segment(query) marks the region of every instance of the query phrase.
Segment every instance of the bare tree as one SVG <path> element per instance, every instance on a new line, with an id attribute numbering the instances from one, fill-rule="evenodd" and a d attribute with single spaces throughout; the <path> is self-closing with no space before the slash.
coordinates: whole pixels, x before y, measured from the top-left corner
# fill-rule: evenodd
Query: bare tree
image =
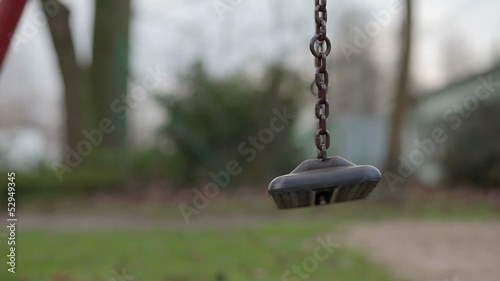
<path id="1" fill-rule="evenodd" d="M 82 87 L 81 78 L 82 72 L 76 58 L 76 54 L 69 24 L 69 20 L 70 12 L 68 8 L 57 0 L 41 0 L 48 23 L 54 46 L 55 51 L 57 56 L 64 86 L 64 109 L 66 118 L 65 127 L 66 144 L 73 149 L 76 149 L 77 144 L 81 136 L 81 132 L 83 128 L 82 109 Z"/>
<path id="2" fill-rule="evenodd" d="M 361 48 L 356 47 L 354 41 L 355 36 L 354 27 L 363 26 L 368 20 L 370 15 L 365 9 L 358 7 L 354 8 L 348 7 L 343 9 L 339 17 L 340 27 L 336 31 L 334 37 L 340 46 L 342 51 L 333 56 L 332 75 L 335 82 L 331 85 L 333 89 L 332 93 L 337 93 L 332 102 L 336 113 L 340 116 L 347 113 L 360 112 L 374 114 L 376 110 L 376 101 L 380 93 L 376 86 L 381 80 L 380 73 L 377 69 L 378 67 L 376 50 L 373 43 L 368 44 Z M 357 52 L 347 53 L 342 47 L 348 44 L 352 48 L 356 48 Z"/>
<path id="3" fill-rule="evenodd" d="M 127 136 L 127 125 L 126 121 L 127 111 L 125 104 L 127 92 L 128 64 L 129 34 L 130 6 L 130 0 L 95 0 L 95 16 L 93 50 L 93 59 L 91 69 L 92 90 L 90 94 L 91 103 L 94 107 L 94 111 L 92 115 L 91 122 L 93 128 L 99 128 L 101 120 L 108 117 L 117 128 L 111 133 L 105 136 L 103 142 L 104 146 L 113 147 L 125 147 Z M 120 101 L 119 105 L 113 106 L 116 101 Z"/>
<path id="4" fill-rule="evenodd" d="M 94 40 L 93 45 L 93 59 L 92 64 L 88 70 L 78 64 L 69 22 L 70 12 L 68 8 L 58 0 L 40 0 L 44 8 L 58 59 L 65 89 L 66 137 L 66 144 L 75 149 L 83 136 L 81 132 L 86 127 L 93 129 L 99 129 L 104 119 L 109 119 L 115 129 L 103 135 L 102 144 L 103 148 L 113 148 L 114 160 L 125 160 L 122 156 L 124 155 L 127 136 L 127 106 L 126 102 L 128 70 L 129 35 L 130 13 L 130 0 L 95 0 Z M 91 79 L 85 79 L 88 71 Z M 125 161 L 119 161 L 121 165 Z"/>
<path id="5" fill-rule="evenodd" d="M 397 78 L 395 101 L 394 106 L 394 110 L 392 114 L 390 128 L 389 145 L 388 154 L 386 162 L 386 169 L 393 170 L 397 168 L 399 157 L 402 151 L 401 146 L 401 140 L 402 130 L 406 113 L 410 103 L 409 86 L 409 74 L 411 53 L 412 37 L 412 0 L 406 0 L 406 15 L 403 21 L 403 26 L 401 32 L 402 44 L 398 80 Z"/>

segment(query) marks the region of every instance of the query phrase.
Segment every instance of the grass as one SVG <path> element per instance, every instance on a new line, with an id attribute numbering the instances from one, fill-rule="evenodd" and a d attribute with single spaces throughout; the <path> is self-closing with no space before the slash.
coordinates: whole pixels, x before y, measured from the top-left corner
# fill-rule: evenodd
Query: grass
<path id="1" fill-rule="evenodd" d="M 305 260 L 307 266 L 314 266 L 311 260 L 314 256 L 314 251 L 320 244 L 315 240 L 319 237 L 326 240 L 333 226 L 311 222 L 298 224 L 289 223 L 277 224 L 268 224 L 260 227 L 247 229 L 209 229 L 198 231 L 184 231 L 151 230 L 126 232 L 110 231 L 80 233 L 58 233 L 46 231 L 20 232 L 18 236 L 17 269 L 18 273 L 14 275 L 3 270 L 0 274 L 0 280 L 11 281 L 98 281 L 111 280 L 122 281 L 143 280 L 148 281 L 187 280 L 291 280 L 304 280 L 292 272 L 287 278 L 281 279 L 286 270 L 293 270 L 292 266 L 302 266 Z M 361 253 L 346 249 L 340 245 L 323 261 L 317 261 L 318 267 L 309 273 L 303 269 L 301 274 L 311 280 L 370 280 L 375 281 L 392 280 L 389 274 L 382 269 L 368 261 Z M 130 278 L 118 275 L 112 271 L 120 272 L 124 271 Z M 2 264 L 5 265 L 6 259 L 2 250 Z M 322 256 L 328 252 L 321 250 Z"/>
<path id="2" fill-rule="evenodd" d="M 498 208 L 483 200 L 478 201 L 454 197 L 447 194 L 412 196 L 413 200 L 401 205 L 372 203 L 364 201 L 319 208 L 308 208 L 286 211 L 276 210 L 265 193 L 261 194 L 226 194 L 212 200 L 209 207 L 193 220 L 193 227 L 187 227 L 180 216 L 176 202 L 143 202 L 135 203 L 126 198 L 118 201 L 116 197 L 107 197 L 87 200 L 71 199 L 56 201 L 22 201 L 17 239 L 17 271 L 15 275 L 7 272 L 5 235 L 0 241 L 0 281 L 133 281 L 274 280 L 296 281 L 301 280 L 360 280 L 373 281 L 394 280 L 387 270 L 368 260 L 363 253 L 341 245 L 323 261 L 317 261 L 318 268 L 302 276 L 292 273 L 283 279 L 283 274 L 296 266 L 311 265 L 318 237 L 325 239 L 328 235 L 341 233 L 343 224 L 354 222 L 400 219 L 423 220 L 499 220 Z M 23 230 L 23 213 L 64 214 L 77 219 L 79 215 L 86 215 L 97 219 L 114 214 L 134 218 L 166 219 L 162 226 L 151 229 L 131 228 L 127 230 L 114 230 L 110 227 L 96 231 L 86 231 L 72 230 L 70 226 L 61 231 L 51 230 Z M 226 218 L 237 219 L 239 223 L 235 224 Z"/>

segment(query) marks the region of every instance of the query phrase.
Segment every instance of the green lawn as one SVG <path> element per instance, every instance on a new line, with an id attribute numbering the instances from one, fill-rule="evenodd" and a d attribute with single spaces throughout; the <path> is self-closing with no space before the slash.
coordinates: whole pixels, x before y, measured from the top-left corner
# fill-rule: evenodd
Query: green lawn
<path id="1" fill-rule="evenodd" d="M 73 230 L 69 227 L 63 231 L 47 230 L 32 231 L 23 229 L 23 216 L 21 212 L 17 237 L 17 271 L 15 275 L 7 272 L 7 245 L 5 239 L 5 228 L 1 230 L 0 235 L 0 281 L 145 281 L 262 280 L 295 281 L 304 280 L 325 281 L 373 281 L 394 279 L 383 267 L 368 260 L 363 253 L 349 248 L 340 241 L 332 241 L 341 244 L 330 253 L 320 248 L 321 260 L 314 256 L 319 245 L 318 238 L 327 240 L 329 235 L 342 233 L 342 225 L 370 221 L 402 219 L 421 220 L 500 220 L 498 208 L 485 201 L 455 198 L 446 194 L 432 197 L 422 196 L 402 205 L 376 204 L 363 201 L 318 208 L 308 208 L 285 211 L 276 210 L 268 198 L 264 196 L 222 196 L 214 200 L 209 207 L 188 226 L 182 221 L 176 204 L 139 204 L 121 203 L 91 204 L 68 200 L 40 204 L 23 202 L 24 213 L 64 214 L 77 217 L 83 214 L 99 219 L 109 214 L 119 214 L 123 216 L 139 215 L 145 218 L 176 219 L 181 222 L 160 225 L 163 229 L 114 230 L 85 231 Z M 238 218 L 238 224 L 223 219 L 229 216 Z M 217 226 L 210 223 L 213 218 L 218 218 Z M 250 217 L 249 223 L 244 222 Z"/>
<path id="2" fill-rule="evenodd" d="M 307 280 L 393 280 L 385 271 L 367 261 L 362 254 L 345 248 L 340 244 L 330 253 L 323 249 L 320 250 L 321 260 L 314 258 L 315 249 L 321 245 L 316 239 L 321 238 L 326 242 L 333 226 L 315 223 L 297 224 L 285 223 L 283 225 L 269 224 L 256 228 L 241 229 L 186 231 L 149 230 L 132 232 L 113 231 L 91 232 L 87 233 L 23 232 L 18 233 L 17 272 L 15 276 L 3 269 L 0 275 L 0 280 L 49 281 L 94 281 L 107 280 L 124 281 L 141 280 L 146 281 L 189 280 Z M 301 267 L 300 273 L 293 273 L 293 265 Z M 2 248 L 2 267 L 5 268 L 5 254 Z M 291 273 L 283 279 L 283 275 L 289 269 Z M 126 276 L 121 275 L 122 270 Z"/>

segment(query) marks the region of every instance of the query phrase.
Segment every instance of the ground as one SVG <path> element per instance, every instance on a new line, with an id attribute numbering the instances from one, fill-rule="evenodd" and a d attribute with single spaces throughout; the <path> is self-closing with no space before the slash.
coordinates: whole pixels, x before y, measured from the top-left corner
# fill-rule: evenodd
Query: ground
<path id="1" fill-rule="evenodd" d="M 364 223 L 349 226 L 346 235 L 352 246 L 365 249 L 371 260 L 375 260 L 386 266 L 397 276 L 404 280 L 413 281 L 422 280 L 437 281 L 441 280 L 458 281 L 462 280 L 487 281 L 500 281 L 498 270 L 500 263 L 500 221 L 483 222 L 467 221 L 440 222 L 432 221 L 405 221 L 397 220 L 372 223 Z"/>
<path id="2" fill-rule="evenodd" d="M 189 196 L 177 202 L 123 200 L 115 196 L 93 198 L 82 200 L 67 199 L 47 202 L 24 202 L 19 212 L 18 245 L 18 273 L 14 276 L 0 271 L 0 280 L 31 281 L 105 281 L 205 280 L 299 280 L 432 281 L 500 281 L 496 268 L 500 262 L 500 213 L 498 207 L 483 200 L 454 200 L 447 194 L 429 199 L 394 205 L 363 201 L 333 206 L 285 211 L 277 211 L 264 193 L 255 194 L 237 193 L 230 195 L 221 195 L 197 216 L 193 216 L 190 225 L 186 224 L 177 207 L 179 202 L 189 203 Z M 313 258 L 319 239 L 331 239 L 337 245 L 324 262 L 318 259 L 307 276 L 293 273 L 294 266 L 303 266 Z"/>

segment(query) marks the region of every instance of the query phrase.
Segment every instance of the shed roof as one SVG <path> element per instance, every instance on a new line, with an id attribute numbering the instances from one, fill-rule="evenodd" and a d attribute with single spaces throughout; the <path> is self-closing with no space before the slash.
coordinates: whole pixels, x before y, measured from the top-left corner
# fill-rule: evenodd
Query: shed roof
<path id="1" fill-rule="evenodd" d="M 416 100 L 415 112 L 419 121 L 427 122 L 431 122 L 437 119 L 442 119 L 443 114 L 447 109 L 452 108 L 457 104 L 463 104 L 466 100 L 468 96 L 474 96 L 476 92 L 476 88 L 481 84 L 480 77 L 484 77 L 487 81 L 490 75 L 493 76 L 492 80 L 500 82 L 500 63 L 487 71 L 470 76 L 452 83 L 441 89 L 431 92 L 424 96 Z M 500 89 L 496 89 L 492 97 L 495 98 L 500 98 Z"/>

